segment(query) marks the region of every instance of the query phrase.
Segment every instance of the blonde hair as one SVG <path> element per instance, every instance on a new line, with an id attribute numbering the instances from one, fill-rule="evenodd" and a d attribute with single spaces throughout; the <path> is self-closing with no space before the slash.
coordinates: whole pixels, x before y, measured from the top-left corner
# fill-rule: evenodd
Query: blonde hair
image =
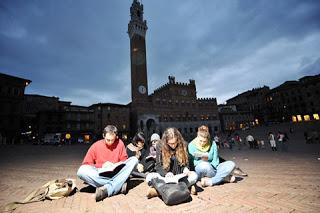
<path id="1" fill-rule="evenodd" d="M 199 127 L 198 128 L 197 136 L 200 136 L 208 139 L 208 141 L 210 141 L 210 137 L 209 128 L 207 126 L 203 125 Z"/>
<path id="2" fill-rule="evenodd" d="M 170 164 L 172 153 L 170 148 L 168 144 L 167 145 L 168 140 L 175 138 L 176 138 L 176 141 L 177 145 L 175 149 L 175 157 L 176 157 L 178 161 L 180 166 L 187 166 L 188 162 L 188 159 L 187 148 L 185 144 L 185 141 L 182 136 L 180 132 L 175 128 L 167 128 L 164 132 L 161 140 L 162 144 L 162 155 L 163 167 L 167 172 L 170 168 Z"/>

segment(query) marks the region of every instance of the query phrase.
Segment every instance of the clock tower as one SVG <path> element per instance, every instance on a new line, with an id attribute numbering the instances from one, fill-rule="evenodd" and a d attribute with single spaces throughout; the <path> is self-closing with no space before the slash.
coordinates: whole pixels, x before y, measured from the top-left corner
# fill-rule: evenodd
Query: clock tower
<path id="1" fill-rule="evenodd" d="M 130 40 L 130 48 L 131 70 L 131 89 L 132 105 L 142 105 L 146 103 L 148 99 L 147 71 L 146 56 L 146 45 L 145 38 L 147 29 L 148 29 L 146 20 L 143 20 L 143 5 L 138 0 L 134 0 L 130 8 L 130 14 L 131 18 L 128 27 L 128 33 Z"/>

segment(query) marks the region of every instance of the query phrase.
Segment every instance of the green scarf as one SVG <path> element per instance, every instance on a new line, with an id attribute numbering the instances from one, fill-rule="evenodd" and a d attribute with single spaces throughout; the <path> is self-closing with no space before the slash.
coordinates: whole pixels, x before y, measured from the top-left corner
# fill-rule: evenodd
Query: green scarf
<path id="1" fill-rule="evenodd" d="M 209 152 L 211 145 L 210 139 L 209 141 L 208 139 L 208 143 L 203 146 L 201 146 L 199 140 L 197 136 L 191 143 L 200 151 L 203 152 Z"/>

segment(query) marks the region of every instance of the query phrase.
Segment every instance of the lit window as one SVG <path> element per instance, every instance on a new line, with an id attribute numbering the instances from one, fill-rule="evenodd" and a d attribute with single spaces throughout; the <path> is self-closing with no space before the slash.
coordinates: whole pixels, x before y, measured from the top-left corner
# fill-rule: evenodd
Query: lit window
<path id="1" fill-rule="evenodd" d="M 310 116 L 308 115 L 304 115 L 303 117 L 305 121 L 310 121 Z"/>
<path id="2" fill-rule="evenodd" d="M 319 114 L 313 114 L 314 121 L 315 120 L 319 120 Z"/>
<path id="3" fill-rule="evenodd" d="M 303 120 L 302 119 L 301 115 L 297 115 L 297 119 L 299 122 Z"/>
<path id="4" fill-rule="evenodd" d="M 293 122 L 297 122 L 297 120 L 296 116 L 292 116 L 292 120 Z"/>

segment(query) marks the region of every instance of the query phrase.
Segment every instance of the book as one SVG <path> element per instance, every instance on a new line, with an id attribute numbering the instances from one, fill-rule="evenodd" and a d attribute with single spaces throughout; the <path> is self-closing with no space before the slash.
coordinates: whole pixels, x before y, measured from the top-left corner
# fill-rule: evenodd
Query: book
<path id="1" fill-rule="evenodd" d="M 178 174 L 171 177 L 165 177 L 162 179 L 166 182 L 164 183 L 178 183 L 180 179 L 185 178 L 183 177 L 187 177 L 187 175 L 183 173 L 182 174 Z"/>
<path id="2" fill-rule="evenodd" d="M 150 155 L 146 157 L 146 161 L 150 161 L 151 160 L 155 161 L 155 157 L 154 157 Z"/>
<path id="3" fill-rule="evenodd" d="M 194 157 L 199 158 L 208 158 L 208 152 L 195 152 L 194 155 Z"/>
<path id="4" fill-rule="evenodd" d="M 125 165 L 125 163 L 123 162 L 119 162 L 115 163 L 111 165 L 105 166 L 107 167 L 98 168 L 98 172 L 100 176 L 108 177 L 110 178 L 116 175 Z"/>

